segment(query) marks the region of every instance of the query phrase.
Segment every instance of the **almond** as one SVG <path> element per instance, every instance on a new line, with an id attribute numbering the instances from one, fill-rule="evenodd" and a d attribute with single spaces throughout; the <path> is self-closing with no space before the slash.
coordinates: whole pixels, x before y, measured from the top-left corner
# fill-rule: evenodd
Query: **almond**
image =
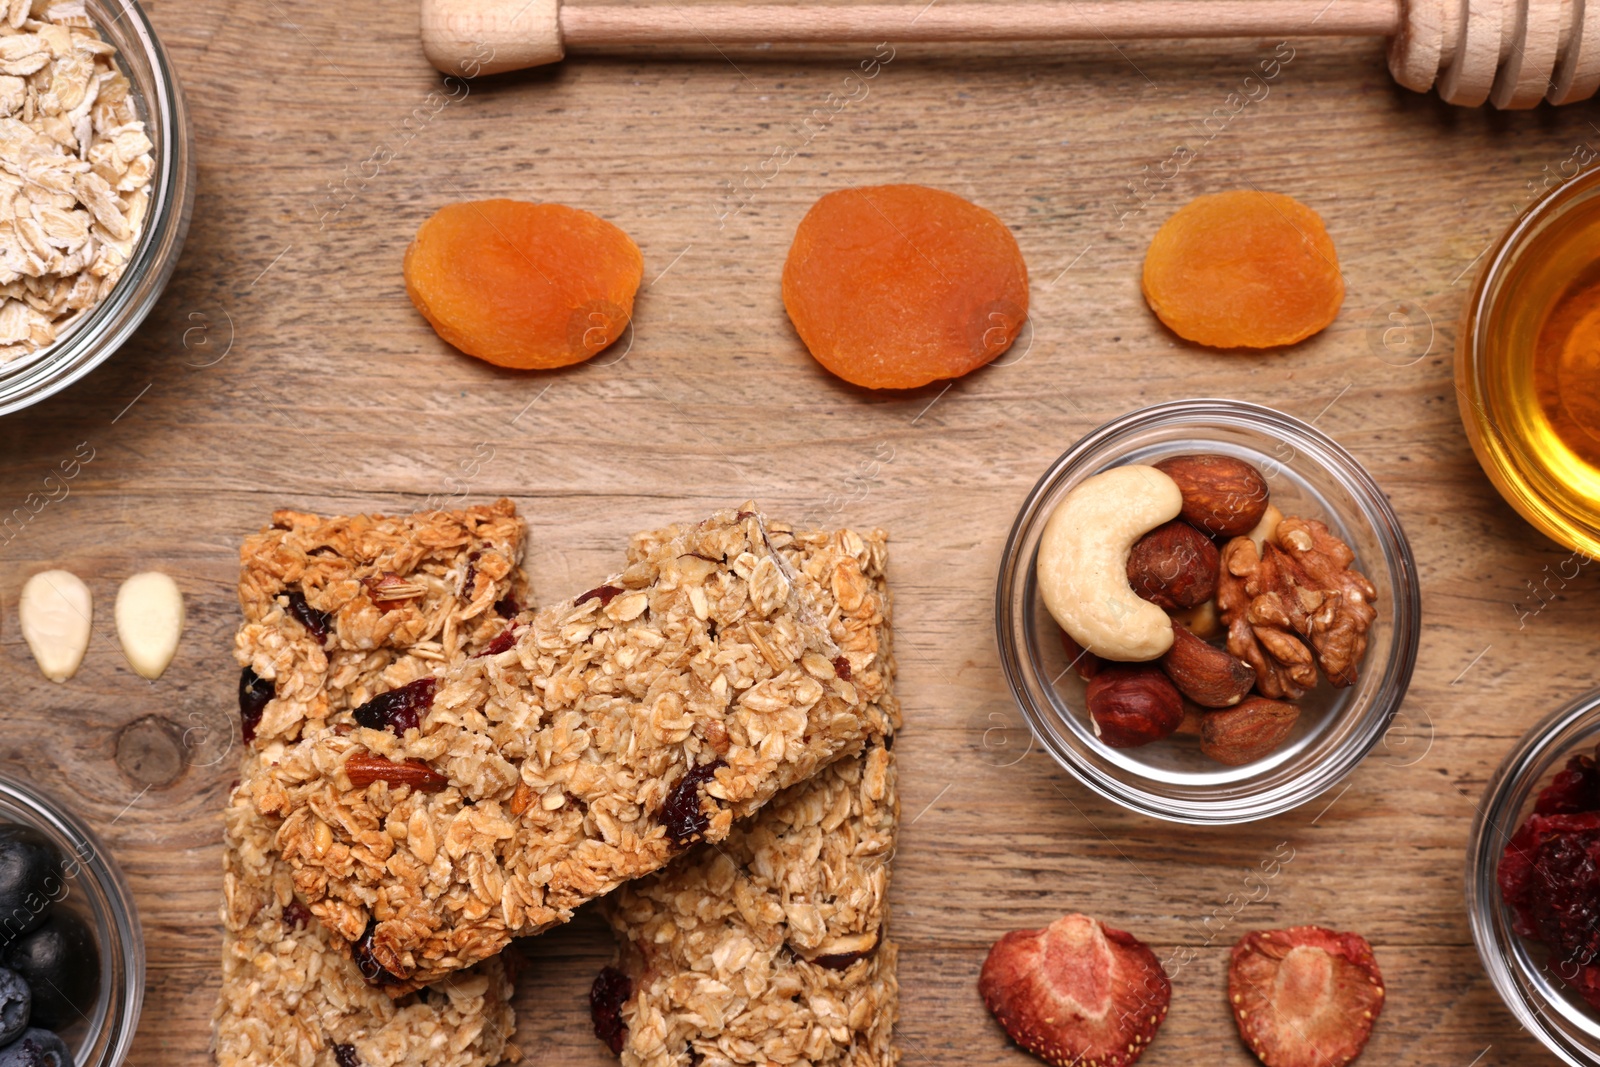
<path id="1" fill-rule="evenodd" d="M 1299 710 L 1296 704 L 1253 696 L 1230 709 L 1208 712 L 1201 723 L 1201 749 L 1209 757 L 1224 765 L 1237 766 L 1262 758 L 1276 749 L 1289 734 L 1298 718 Z"/>
<path id="2" fill-rule="evenodd" d="M 92 597 L 87 585 L 72 573 L 62 570 L 47 570 L 34 575 L 24 584 L 19 601 L 19 617 L 22 634 L 34 656 L 42 674 L 51 681 L 64 682 L 76 673 L 83 660 L 91 635 Z"/>
<path id="3" fill-rule="evenodd" d="M 128 662 L 139 675 L 150 680 L 159 679 L 173 659 L 183 626 L 183 603 L 181 593 L 175 581 L 168 575 L 154 571 L 137 574 L 127 579 L 120 588 L 115 603 L 114 616 L 118 635 Z"/>
<path id="4" fill-rule="evenodd" d="M 1173 647 L 1158 662 L 1181 693 L 1206 708 L 1225 708 L 1238 704 L 1252 689 L 1256 680 L 1255 672 L 1249 664 L 1226 651 L 1208 644 L 1175 622 Z"/>
<path id="5" fill-rule="evenodd" d="M 1261 519 L 1269 503 L 1269 492 L 1265 479 L 1255 467 L 1237 458 L 1218 454 L 1191 454 L 1170 457 L 1153 465 L 1177 483 L 1183 499 L 1181 517 L 1200 530 L 1214 537 L 1228 538 L 1248 534 Z"/>
<path id="6" fill-rule="evenodd" d="M 349 757 L 344 764 L 345 772 L 354 787 L 360 790 L 382 779 L 392 787 L 409 786 L 421 792 L 439 792 L 447 787 L 448 780 L 421 760 L 410 759 L 398 762 L 370 754 L 357 754 Z"/>
<path id="7" fill-rule="evenodd" d="M 1138 596 L 1168 611 L 1189 609 L 1203 603 L 1215 594 L 1220 568 L 1220 556 L 1216 545 L 1197 528 L 1179 519 L 1154 528 L 1133 545 L 1127 564 L 1127 574 L 1130 586 Z"/>

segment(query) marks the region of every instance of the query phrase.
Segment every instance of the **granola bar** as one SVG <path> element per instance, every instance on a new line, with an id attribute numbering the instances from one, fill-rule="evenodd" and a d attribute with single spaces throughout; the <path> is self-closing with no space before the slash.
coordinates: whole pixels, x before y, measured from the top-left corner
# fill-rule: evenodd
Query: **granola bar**
<path id="1" fill-rule="evenodd" d="M 277 824 L 260 816 L 250 799 L 256 780 L 306 722 L 351 723 L 353 711 L 374 695 L 429 676 L 445 661 L 476 653 L 508 625 L 492 608 L 515 594 L 523 530 L 509 501 L 490 506 L 396 518 L 369 516 L 326 520 L 287 511 L 276 514 L 273 526 L 244 545 L 239 593 L 246 617 L 237 637 L 237 657 L 266 693 L 276 688 L 253 732 L 225 817 L 223 983 L 213 1023 L 216 1057 L 222 1067 L 484 1067 L 516 1058 L 510 979 L 501 960 L 492 960 L 399 1000 L 366 982 L 345 941 L 323 927 L 294 896 L 292 870 L 272 852 Z M 307 605 L 289 606 L 296 592 Z"/>
<path id="2" fill-rule="evenodd" d="M 772 546 L 762 517 L 749 509 L 723 512 L 660 543 L 609 582 L 552 608 L 518 616 L 514 646 L 446 673 L 420 727 L 396 730 L 309 728 L 257 786 L 258 811 L 283 821 L 276 843 L 311 911 L 362 951 L 391 989 L 406 989 L 494 955 L 511 940 L 565 922 L 579 905 L 660 867 L 696 840 L 717 840 L 781 789 L 805 779 L 886 729 L 880 699 L 889 680 L 878 639 L 885 604 L 872 583 L 881 570 L 882 547 L 854 536 L 829 543 L 800 571 Z"/>
<path id="3" fill-rule="evenodd" d="M 898 1055 L 890 1042 L 897 1010 L 896 949 L 886 935 L 888 910 L 886 897 L 898 809 L 891 735 L 874 737 L 861 754 L 836 762 L 814 778 L 788 788 L 720 844 L 708 844 L 652 876 L 629 883 L 608 898 L 608 916 L 622 946 L 620 969 L 608 968 L 596 981 L 591 1000 L 597 1031 L 620 1055 L 624 1067 L 731 1067 L 735 1065 L 846 1064 L 856 1067 L 893 1067 Z M 899 712 L 890 693 L 889 619 L 884 611 L 880 644 L 884 666 L 883 721 L 897 726 Z M 802 569 L 830 538 L 826 533 L 803 533 L 782 549 Z"/>

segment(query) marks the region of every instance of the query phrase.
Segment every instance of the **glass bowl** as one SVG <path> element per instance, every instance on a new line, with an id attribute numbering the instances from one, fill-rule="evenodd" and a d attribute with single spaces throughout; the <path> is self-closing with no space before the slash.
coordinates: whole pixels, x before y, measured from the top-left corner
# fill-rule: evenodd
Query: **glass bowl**
<path id="1" fill-rule="evenodd" d="M 1575 754 L 1592 752 L 1600 738 L 1600 693 L 1599 689 L 1567 705 L 1534 727 L 1510 752 L 1490 780 L 1472 826 L 1467 853 L 1466 903 L 1473 939 L 1492 984 L 1520 1024 L 1569 1065 L 1600 1064 L 1600 1013 L 1589 1007 L 1551 971 L 1544 946 L 1514 933 L 1511 910 L 1503 904 L 1498 885 L 1499 867 L 1504 848 L 1532 808 L 1539 789 Z"/>
<path id="2" fill-rule="evenodd" d="M 1098 793 L 1134 811 L 1180 823 L 1221 825 L 1257 820 L 1292 809 L 1325 791 L 1355 767 L 1386 731 L 1405 694 L 1415 665 L 1420 631 L 1420 599 L 1415 564 L 1400 523 L 1379 487 L 1351 455 L 1314 427 L 1269 408 L 1226 399 L 1193 399 L 1152 406 L 1124 415 L 1085 436 L 1049 468 L 1022 505 L 1003 553 L 996 594 L 996 625 L 1002 667 L 1013 694 L 1037 739 L 1067 771 Z M 1357 684 L 1337 691 L 1324 681 L 1300 701 L 1301 714 L 1291 735 L 1273 754 L 1241 767 L 1224 767 L 1200 753 L 1197 739 L 1176 736 L 1139 748 L 1113 749 L 1096 738 L 1084 706 L 1084 685 L 1070 668 L 1057 627 L 1035 585 L 1034 559 L 1046 522 L 1066 492 L 1086 478 L 1108 468 L 1194 452 L 1224 453 L 1253 463 L 1267 479 L 1273 503 L 1284 513 L 1322 521 L 1356 553 L 1355 565 L 1378 589 L 1377 614 Z"/>
<path id="3" fill-rule="evenodd" d="M 143 321 L 170 279 L 187 231 L 193 199 L 194 175 L 188 120 L 180 89 L 165 52 L 136 0 L 86 0 L 86 9 L 100 35 L 117 48 L 119 65 L 129 80 L 137 107 L 153 146 L 154 171 L 151 181 L 151 199 L 142 233 L 124 272 L 106 299 L 62 328 L 53 344 L 0 365 L 0 415 L 12 412 L 42 400 L 83 377 L 113 354 Z"/>
<path id="4" fill-rule="evenodd" d="M 1490 252 L 1464 308 L 1456 352 L 1457 398 L 1463 425 L 1479 463 L 1502 497 L 1536 529 L 1560 544 L 1594 559 L 1600 552 L 1600 444 L 1581 452 L 1557 431 L 1550 415 L 1533 398 L 1544 390 L 1567 394 L 1593 389 L 1592 369 L 1572 371 L 1575 378 L 1539 385 L 1535 356 L 1544 326 L 1561 294 L 1578 285 L 1592 285 L 1600 273 L 1595 241 L 1600 228 L 1600 168 L 1556 186 L 1521 215 Z M 1586 411 L 1581 424 L 1586 438 L 1595 435 L 1594 415 Z"/>
<path id="5" fill-rule="evenodd" d="M 145 950 L 134 900 L 113 859 L 93 832 L 75 816 L 28 784 L 0 779 L 0 824 L 23 825 L 41 832 L 55 845 L 62 858 L 62 876 L 67 892 L 53 906 L 74 913 L 94 935 L 100 959 L 99 997 L 94 1009 L 87 1017 L 60 1033 L 73 1052 L 77 1067 L 119 1067 L 127 1057 L 139 1021 L 145 986 Z"/>

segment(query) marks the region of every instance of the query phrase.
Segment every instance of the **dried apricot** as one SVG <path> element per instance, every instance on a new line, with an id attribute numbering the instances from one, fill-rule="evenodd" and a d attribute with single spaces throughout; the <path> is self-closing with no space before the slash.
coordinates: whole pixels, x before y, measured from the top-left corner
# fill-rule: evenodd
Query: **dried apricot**
<path id="1" fill-rule="evenodd" d="M 588 212 L 557 204 L 536 204 L 503 199 L 448 204 L 423 223 L 405 255 L 404 272 L 408 296 L 442 339 L 466 353 L 497 365 L 520 369 L 556 368 L 587 360 L 614 342 L 628 325 L 643 269 L 642 253 L 623 230 Z"/>
<path id="2" fill-rule="evenodd" d="M 954 194 L 918 185 L 888 185 L 835 191 L 816 201 L 799 225 L 782 274 L 782 293 L 787 312 L 811 354 L 833 374 L 867 388 L 913 388 L 937 380 L 958 377 L 992 361 L 1011 346 L 1028 317 L 1028 271 L 1015 238 L 996 215 Z"/>
<path id="3" fill-rule="evenodd" d="M 1338 313 L 1345 291 L 1334 246 L 1318 213 L 1287 195 L 1251 190 L 1239 190 L 1198 197 L 1177 211 L 1159 230 L 1148 248 L 1143 269 L 1143 293 L 1153 312 L 1179 336 L 1204 345 L 1222 348 L 1266 348 L 1293 344 L 1327 327 Z"/>

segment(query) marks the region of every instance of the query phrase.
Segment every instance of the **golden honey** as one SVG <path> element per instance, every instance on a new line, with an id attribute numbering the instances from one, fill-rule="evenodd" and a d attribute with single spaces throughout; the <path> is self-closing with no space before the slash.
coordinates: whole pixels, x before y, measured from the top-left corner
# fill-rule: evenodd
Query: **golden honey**
<path id="1" fill-rule="evenodd" d="M 1466 309 L 1457 361 L 1457 382 L 1463 419 L 1481 464 L 1504 496 L 1533 525 L 1557 541 L 1590 557 L 1600 557 L 1600 180 L 1592 172 L 1557 189 L 1524 215 L 1495 249 Z"/>

